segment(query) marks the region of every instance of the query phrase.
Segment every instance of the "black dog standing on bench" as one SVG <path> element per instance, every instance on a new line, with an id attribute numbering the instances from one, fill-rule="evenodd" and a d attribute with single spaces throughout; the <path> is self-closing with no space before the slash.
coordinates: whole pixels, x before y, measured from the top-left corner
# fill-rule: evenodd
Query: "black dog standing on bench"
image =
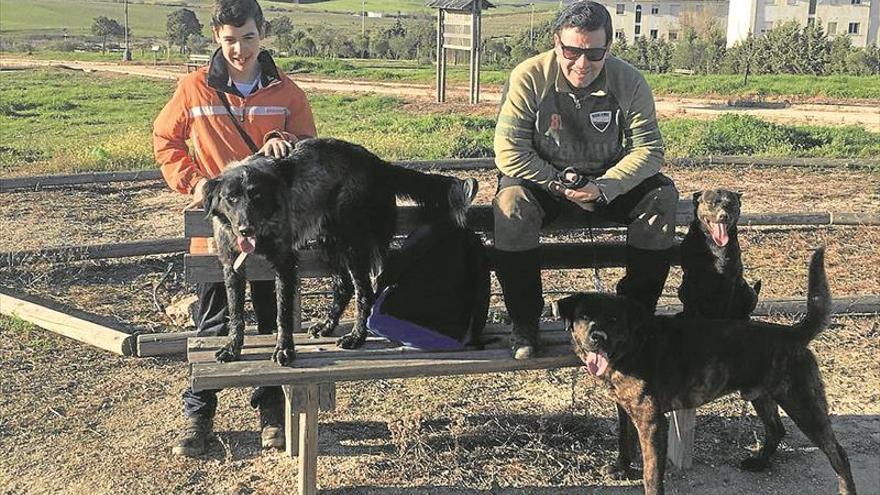
<path id="1" fill-rule="evenodd" d="M 641 447 L 643 462 L 643 482 L 646 495 L 662 495 L 666 460 L 667 424 L 664 413 L 677 409 L 694 408 L 737 390 L 752 403 L 765 427 L 764 445 L 756 455 L 743 461 L 741 467 L 753 471 L 765 469 L 785 432 L 778 411 L 779 405 L 811 441 L 825 453 L 838 477 L 840 493 L 853 495 L 856 491 L 847 455 L 836 439 L 832 429 L 821 375 L 814 355 L 806 346 L 829 324 L 831 299 L 824 268 L 824 249 L 819 248 L 812 257 L 809 270 L 807 315 L 793 326 L 738 319 L 691 319 L 649 315 L 640 304 L 625 297 L 599 293 L 572 295 L 557 302 L 558 311 L 571 332 L 575 351 L 585 364 L 589 373 L 601 379 L 613 390 L 618 406 L 619 436 L 617 461 L 605 469 L 612 477 L 627 477 L 636 449 L 636 439 Z"/>
<path id="2" fill-rule="evenodd" d="M 688 318 L 717 318 L 748 319 L 756 306 L 761 285 L 760 281 L 755 284 L 754 288 L 750 287 L 743 277 L 743 267 L 737 229 L 741 206 L 741 194 L 722 189 L 715 189 L 695 193 L 693 197 L 694 209 L 694 218 L 681 245 L 681 264 L 683 272 L 682 283 L 677 293 L 683 304 L 682 316 Z"/>
<path id="3" fill-rule="evenodd" d="M 357 294 L 357 316 L 353 331 L 339 339 L 338 346 L 355 349 L 364 343 L 367 333 L 366 320 L 375 298 L 370 272 L 381 265 L 395 229 L 397 195 L 419 203 L 425 221 L 445 219 L 463 227 L 467 208 L 478 190 L 476 181 L 423 173 L 391 165 L 360 146 L 334 139 L 309 139 L 298 142 L 288 157 L 277 159 L 256 155 L 228 168 L 218 177 L 206 183 L 204 190 L 206 211 L 213 220 L 214 238 L 223 270 L 229 304 L 231 336 L 229 343 L 216 353 L 217 361 L 239 360 L 244 337 L 244 296 L 245 276 L 238 269 L 245 255 L 254 253 L 264 256 L 275 270 L 279 328 L 278 339 L 272 360 L 282 365 L 289 365 L 294 360 L 293 323 L 293 299 L 296 285 L 297 249 L 313 238 L 332 269 L 333 300 L 324 320 L 308 330 L 312 336 L 332 334 L 353 294 Z"/>

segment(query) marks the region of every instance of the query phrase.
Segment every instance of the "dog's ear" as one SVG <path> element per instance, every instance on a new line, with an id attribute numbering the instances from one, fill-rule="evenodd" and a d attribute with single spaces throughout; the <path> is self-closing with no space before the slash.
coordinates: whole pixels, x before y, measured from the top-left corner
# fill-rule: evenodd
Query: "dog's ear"
<path id="1" fill-rule="evenodd" d="M 575 319 L 575 311 L 578 303 L 586 299 L 586 294 L 581 293 L 577 293 L 558 300 L 552 303 L 552 310 L 555 317 L 568 321 Z"/>
<path id="2" fill-rule="evenodd" d="M 203 191 L 203 203 L 207 218 L 215 214 L 219 201 L 219 192 L 220 178 L 215 178 L 207 181 L 203 186 L 202 193 Z"/>
<path id="3" fill-rule="evenodd" d="M 698 205 L 698 204 L 702 197 L 703 193 L 703 191 L 698 191 L 692 194 L 692 201 L 695 206 Z"/>
<path id="4" fill-rule="evenodd" d="M 737 199 L 741 200 L 743 196 L 743 192 L 737 192 L 739 191 L 735 192 L 734 193 L 737 198 Z"/>

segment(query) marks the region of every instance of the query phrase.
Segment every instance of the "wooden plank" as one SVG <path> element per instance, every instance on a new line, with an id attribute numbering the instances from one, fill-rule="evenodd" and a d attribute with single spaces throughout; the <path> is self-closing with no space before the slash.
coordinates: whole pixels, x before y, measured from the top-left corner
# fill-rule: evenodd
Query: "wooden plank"
<path id="1" fill-rule="evenodd" d="M 120 355 L 129 356 L 133 354 L 134 336 L 123 331 L 108 319 L 82 311 L 64 307 L 58 304 L 43 300 L 24 294 L 3 289 L 0 293 L 0 313 L 27 321 L 42 328 L 64 336 Z"/>
<path id="2" fill-rule="evenodd" d="M 36 176 L 0 179 L 0 192 L 7 192 L 19 189 L 37 189 L 50 186 L 63 186 L 85 184 L 96 184 L 101 183 L 156 180 L 162 180 L 162 174 L 157 168 L 151 170 L 112 172 L 102 172 L 75 174 Z"/>
<path id="3" fill-rule="evenodd" d="M 10 265 L 17 265 L 34 261 L 65 262 L 80 260 L 117 258 L 163 254 L 181 253 L 187 251 L 189 247 L 189 241 L 184 238 L 163 238 L 142 241 L 76 246 L 70 246 L 24 251 L 0 253 L 0 259 Z"/>
<path id="4" fill-rule="evenodd" d="M 305 345 L 296 347 L 296 360 L 333 359 L 343 360 L 348 359 L 387 359 L 396 357 L 404 359 L 408 356 L 417 357 L 430 351 L 403 346 L 398 342 L 377 338 L 375 341 L 368 342 L 360 348 L 347 350 L 337 347 L 335 343 L 328 345 Z M 246 337 L 247 346 L 242 349 L 241 361 L 265 361 L 270 359 L 274 350 L 274 341 L 256 337 Z M 227 342 L 226 337 L 202 339 L 203 347 L 197 349 L 189 348 L 187 355 L 189 363 L 215 363 L 214 353 Z M 571 341 L 568 333 L 561 330 L 544 331 L 540 332 L 540 343 L 545 346 L 567 344 Z M 508 349 L 509 325 L 504 334 L 491 335 L 492 341 L 485 345 L 485 349 Z M 449 351 L 450 355 L 462 351 Z"/>
<path id="5" fill-rule="evenodd" d="M 328 383 L 323 383 L 318 385 L 319 399 L 319 410 L 329 412 L 335 411 L 336 407 L 336 389 L 335 382 Z"/>
<path id="6" fill-rule="evenodd" d="M 310 384 L 303 387 L 305 391 L 305 409 L 299 415 L 298 495 L 317 495 L 317 465 L 318 443 L 317 437 L 318 431 L 318 385 Z"/>
<path id="7" fill-rule="evenodd" d="M 292 458 L 297 456 L 299 452 L 299 426 L 298 422 L 299 414 L 293 405 L 297 388 L 288 385 L 282 387 L 285 397 L 285 450 L 287 455 Z"/>
<path id="8" fill-rule="evenodd" d="M 740 226 L 811 225 L 880 225 L 880 214 L 876 213 L 784 212 L 775 213 L 744 213 L 739 221 Z M 193 237 L 210 237 L 214 234 L 211 222 L 206 218 L 203 209 L 187 210 L 184 214 L 184 236 L 188 238 Z M 469 208 L 467 216 L 467 222 L 469 227 L 479 232 L 492 232 L 494 224 L 494 218 L 491 206 L 480 205 Z M 549 233 L 587 228 L 588 214 L 564 215 L 541 231 L 545 233 Z M 406 205 L 398 206 L 398 219 L 396 230 L 398 234 L 406 234 L 420 224 L 418 207 Z M 690 199 L 681 199 L 677 207 L 676 223 L 680 226 L 688 225 L 693 218 L 693 207 Z M 594 219 L 592 227 L 596 229 L 619 228 L 620 224 L 599 219 Z"/>
<path id="9" fill-rule="evenodd" d="M 190 381 L 194 391 L 225 388 L 279 385 L 295 383 L 299 385 L 337 381 L 349 381 L 471 374 L 579 366 L 580 362 L 573 352 L 569 343 L 544 348 L 540 357 L 528 360 L 516 360 L 511 357 L 509 348 L 449 353 L 423 353 L 399 356 L 388 359 L 354 359 L 350 360 L 322 359 L 295 360 L 291 367 L 283 367 L 268 361 L 253 361 L 226 363 L 192 363 Z"/>
<path id="10" fill-rule="evenodd" d="M 625 266 L 625 242 L 598 242 L 596 243 L 549 243 L 540 245 L 542 269 L 605 267 Z M 185 279 L 189 282 L 219 282 L 223 280 L 220 262 L 214 255 L 186 255 L 184 259 Z M 330 273 L 329 268 L 314 251 L 301 251 L 300 274 L 303 278 L 327 277 Z M 249 256 L 245 263 L 248 280 L 274 280 L 274 272 L 262 256 Z M 678 252 L 673 250 L 673 262 L 678 263 Z M 490 263 L 494 255 L 494 249 L 488 248 Z"/>
<path id="11" fill-rule="evenodd" d="M 696 413 L 696 409 L 686 409 L 671 411 L 669 419 L 667 449 L 667 457 L 671 463 L 681 470 L 688 469 L 692 466 L 692 458 L 694 438 L 695 417 Z"/>

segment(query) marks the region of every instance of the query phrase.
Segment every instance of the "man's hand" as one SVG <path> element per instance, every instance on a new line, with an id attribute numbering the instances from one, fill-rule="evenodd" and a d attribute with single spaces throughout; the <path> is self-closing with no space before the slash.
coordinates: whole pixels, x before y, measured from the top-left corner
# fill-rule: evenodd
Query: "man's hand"
<path id="1" fill-rule="evenodd" d="M 194 209 L 199 208 L 203 206 L 204 196 L 203 187 L 208 180 L 204 178 L 200 178 L 197 182 L 193 189 L 193 193 L 191 201 L 184 208 L 184 210 Z"/>
<path id="2" fill-rule="evenodd" d="M 577 205 L 581 208 L 587 211 L 595 211 L 596 202 L 601 196 L 601 192 L 597 185 L 591 182 L 579 189 L 565 189 L 563 192 L 566 198 Z"/>
<path id="3" fill-rule="evenodd" d="M 258 154 L 262 154 L 269 157 L 277 158 L 281 158 L 285 157 L 289 154 L 293 147 L 291 143 L 281 138 L 273 137 L 268 140 L 258 152 Z"/>

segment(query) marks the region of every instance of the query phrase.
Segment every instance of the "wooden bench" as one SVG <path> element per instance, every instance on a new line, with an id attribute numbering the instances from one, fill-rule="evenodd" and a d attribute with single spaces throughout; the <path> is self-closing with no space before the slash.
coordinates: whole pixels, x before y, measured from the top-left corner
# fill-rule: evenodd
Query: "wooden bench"
<path id="1" fill-rule="evenodd" d="M 543 349 L 541 357 L 523 361 L 512 360 L 507 341 L 509 325 L 489 325 L 485 334 L 501 337 L 484 349 L 455 352 L 428 352 L 409 349 L 376 337 L 370 337 L 360 350 L 342 350 L 335 347 L 335 338 L 309 339 L 302 333 L 296 333 L 297 358 L 291 367 L 281 367 L 269 360 L 275 341 L 275 336 L 246 335 L 241 361 L 232 363 L 214 363 L 214 352 L 226 342 L 226 337 L 190 338 L 187 346 L 190 365 L 190 383 L 194 390 L 265 386 L 282 386 L 286 399 L 285 429 L 288 455 L 298 457 L 300 494 L 316 494 L 317 440 L 317 414 L 319 410 L 330 411 L 335 407 L 335 382 L 433 376 L 465 375 L 507 371 L 544 369 L 580 366 L 580 362 L 571 349 L 569 337 L 559 322 L 543 323 L 540 336 Z M 545 243 L 541 245 L 543 269 L 575 269 L 624 265 L 625 247 L 623 242 L 586 242 Z M 222 269 L 216 256 L 208 254 L 190 254 L 185 257 L 185 276 L 188 282 L 218 282 L 222 280 Z M 689 424 L 681 418 L 670 422 L 670 451 L 678 456 L 672 462 L 679 466 L 690 463 L 690 445 L 677 445 L 683 439 L 692 438 L 693 413 Z M 185 212 L 185 238 L 210 237 L 211 226 L 201 209 Z M 329 271 L 313 251 L 303 250 L 300 254 L 299 276 L 305 278 L 328 276 Z M 491 206 L 476 206 L 469 209 L 468 224 L 473 230 L 491 234 L 493 219 Z M 588 228 L 587 213 L 574 218 L 559 218 L 544 233 L 569 233 Z M 275 275 L 263 258 L 252 256 L 245 263 L 247 278 L 253 280 L 271 280 Z M 397 232 L 404 235 L 416 226 L 416 208 L 400 206 Z M 680 201 L 676 222 L 682 226 L 690 222 L 693 210 L 690 201 Z M 294 330 L 301 332 L 301 294 L 295 296 Z M 622 226 L 593 219 L 593 229 L 619 228 Z"/>
<path id="2" fill-rule="evenodd" d="M 211 55 L 190 54 L 186 63 L 186 69 L 188 73 L 199 68 L 209 63 L 211 59 Z"/>

